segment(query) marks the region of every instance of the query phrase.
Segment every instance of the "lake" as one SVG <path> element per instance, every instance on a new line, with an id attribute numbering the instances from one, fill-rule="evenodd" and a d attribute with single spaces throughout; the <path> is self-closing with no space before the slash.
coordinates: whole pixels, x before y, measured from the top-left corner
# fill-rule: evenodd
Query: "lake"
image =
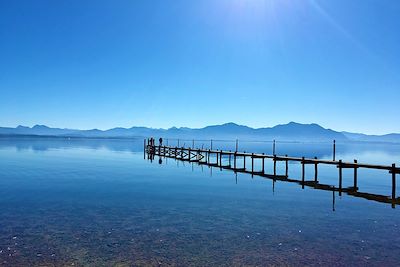
<path id="1" fill-rule="evenodd" d="M 42 138 L 0 138 L 0 266 L 164 266 L 315 265 L 398 266 L 400 262 L 400 207 L 343 194 L 302 187 L 294 183 L 282 182 L 230 171 L 158 157 L 151 161 L 143 154 L 143 140 L 113 140 Z M 362 163 L 400 164 L 400 145 L 384 144 L 338 143 L 336 158 L 351 161 L 355 159 Z M 275 152 L 282 155 L 332 158 L 332 145 L 321 143 L 278 143 Z M 391 196 L 391 176 L 385 171 L 359 170 L 359 191 Z M 319 181 L 337 186 L 338 170 L 332 166 L 320 166 Z M 243 143 L 238 144 L 240 150 L 271 153 L 271 143 Z M 289 177 L 300 178 L 302 165 L 292 163 L 289 168 Z M 352 186 L 352 170 L 344 170 L 343 186 Z M 214 142 L 213 147 L 234 149 L 234 143 Z M 313 166 L 306 166 L 306 177 L 313 178 Z M 272 163 L 267 162 L 266 169 L 271 173 Z M 207 141 L 202 141 L 196 146 L 208 146 Z M 283 173 L 284 166 L 279 163 L 278 172 Z M 400 188 L 398 180 L 397 193 Z"/>

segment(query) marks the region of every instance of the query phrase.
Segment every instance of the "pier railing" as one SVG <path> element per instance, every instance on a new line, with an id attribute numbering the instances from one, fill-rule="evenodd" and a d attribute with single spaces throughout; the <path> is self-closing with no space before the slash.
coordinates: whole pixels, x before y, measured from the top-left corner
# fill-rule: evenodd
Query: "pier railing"
<path id="1" fill-rule="evenodd" d="M 265 148 L 269 147 L 268 150 L 270 150 L 272 155 L 275 155 L 277 150 L 277 146 L 284 144 L 305 144 L 303 143 L 312 144 L 321 144 L 328 145 L 331 147 L 330 151 L 332 159 L 335 160 L 336 158 L 336 140 L 331 140 L 330 142 L 325 140 L 318 141 L 314 140 L 313 141 L 295 140 L 285 140 L 287 141 L 280 140 L 278 141 L 274 139 L 270 140 L 243 139 L 202 139 L 168 138 L 164 138 L 164 145 L 172 147 L 186 147 L 206 149 L 212 149 L 222 145 L 225 149 L 229 148 L 233 151 L 239 151 L 239 146 L 241 150 L 245 147 L 254 145 L 258 145 Z"/>
<path id="2" fill-rule="evenodd" d="M 169 146 L 163 146 L 151 144 L 146 140 L 144 140 L 144 150 L 150 157 L 159 156 L 172 158 L 183 161 L 187 161 L 233 171 L 236 173 L 247 173 L 253 176 L 256 175 L 275 180 L 298 183 L 304 188 L 306 186 L 322 190 L 337 191 L 340 195 L 343 193 L 354 196 L 387 203 L 391 203 L 393 208 L 400 203 L 400 197 L 396 198 L 396 174 L 400 174 L 400 168 L 396 164 L 388 165 L 384 165 L 360 163 L 356 160 L 352 162 L 345 162 L 341 160 L 330 160 L 314 158 L 297 157 L 293 157 L 286 155 L 270 155 L 262 153 L 253 153 L 234 151 L 228 151 L 211 149 L 204 149 L 187 147 Z M 362 168 L 388 171 L 392 179 L 392 189 L 391 196 L 380 195 L 363 192 L 359 192 L 358 183 L 358 169 Z M 338 188 L 332 185 L 322 184 L 318 181 L 318 165 L 333 165 L 337 167 L 338 171 Z M 288 174 L 289 168 L 289 162 L 296 162 L 302 165 L 301 180 L 291 179 Z M 343 185 L 343 169 L 353 169 L 353 186 L 344 188 Z M 311 181 L 305 181 L 305 165 L 314 165 L 314 179 Z M 265 168 L 265 160 L 272 160 L 273 164 L 273 173 L 267 174 Z M 277 162 L 285 162 L 285 174 L 277 174 Z M 261 170 L 255 171 L 255 160 L 259 160 L 261 164 Z M 222 160 L 225 156 L 225 162 Z"/>

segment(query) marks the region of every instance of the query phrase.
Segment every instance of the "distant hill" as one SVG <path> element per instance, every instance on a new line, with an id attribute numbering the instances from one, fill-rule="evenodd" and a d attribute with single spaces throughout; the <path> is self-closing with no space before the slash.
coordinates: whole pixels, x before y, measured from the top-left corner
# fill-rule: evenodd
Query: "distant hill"
<path id="1" fill-rule="evenodd" d="M 65 129 L 55 128 L 51 128 L 44 125 L 36 125 L 31 128 L 30 127 L 22 126 L 21 125 L 15 128 L 0 127 L 0 134 L 17 135 L 42 135 L 46 136 L 63 135 L 67 135 L 79 132 L 79 130 Z"/>
<path id="2" fill-rule="evenodd" d="M 233 123 L 228 123 L 220 125 L 214 125 L 196 129 L 183 127 L 179 128 L 173 127 L 169 129 L 158 129 L 143 127 L 122 128 L 120 127 L 107 130 L 97 130 L 99 129 L 85 130 L 51 128 L 44 125 L 36 125 L 32 127 L 19 126 L 15 128 L 0 127 L 0 135 L 4 135 L 13 136 L 18 135 L 41 136 L 73 137 L 94 138 L 138 138 L 154 136 L 155 137 L 193 139 L 225 139 L 264 140 L 270 140 L 275 139 L 281 141 L 330 141 L 334 140 L 343 141 L 389 142 L 396 142 L 400 143 L 400 134 L 390 134 L 381 136 L 360 134 L 345 132 L 339 132 L 329 129 L 324 128 L 317 124 L 302 124 L 294 122 L 263 128 L 253 128 L 246 126 Z"/>
<path id="3" fill-rule="evenodd" d="M 154 136 L 156 137 L 161 136 L 165 138 L 174 138 L 230 139 L 265 140 L 279 139 L 277 140 L 304 141 L 311 140 L 324 141 L 336 139 L 337 140 L 348 140 L 344 134 L 328 129 L 326 129 L 316 124 L 302 124 L 291 122 L 291 123 L 268 128 L 260 128 L 256 129 L 246 126 L 240 125 L 233 123 L 228 123 L 220 125 L 214 125 L 196 129 L 186 128 L 179 128 L 173 127 L 169 129 L 156 129 L 144 127 L 120 128 L 115 128 L 103 131 L 98 129 L 88 130 L 81 130 L 52 128 L 42 125 L 35 125 L 33 128 L 21 126 L 14 128 L 0 128 L 0 134 L 15 135 L 61 136 L 62 137 L 81 137 L 104 138 L 116 137 L 119 138 L 145 137 Z"/>
<path id="4" fill-rule="evenodd" d="M 400 134 L 394 133 L 383 135 L 369 135 L 358 133 L 342 132 L 347 138 L 354 141 L 367 142 L 385 142 L 396 143 L 400 143 Z"/>

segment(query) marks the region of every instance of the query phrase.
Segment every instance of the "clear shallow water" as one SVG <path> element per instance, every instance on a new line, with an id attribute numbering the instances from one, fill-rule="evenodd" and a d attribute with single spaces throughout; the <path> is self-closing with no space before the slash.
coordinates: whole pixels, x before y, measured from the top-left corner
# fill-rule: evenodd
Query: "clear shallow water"
<path id="1" fill-rule="evenodd" d="M 233 172 L 213 169 L 167 159 L 148 161 L 143 158 L 143 141 L 109 140 L 0 139 L 0 265 L 11 266 L 44 265 L 106 266 L 157 265 L 203 266 L 218 265 L 356 265 L 397 266 L 400 260 L 400 206 L 393 210 L 390 205 L 344 195 L 340 197 L 336 194 L 333 209 L 333 192 L 316 190 L 290 183 L 279 182 L 239 173 L 237 180 Z M 338 158 L 358 159 L 365 162 L 391 164 L 400 160 L 400 147 L 395 145 L 345 144 L 338 146 Z M 380 171 L 359 171 L 360 191 L 391 195 L 390 174 Z M 279 144 L 277 154 L 331 157 L 330 144 Z M 334 167 L 320 168 L 320 182 L 337 184 L 337 171 Z M 300 177 L 301 166 L 291 163 L 289 177 Z M 242 149 L 270 153 L 269 149 L 249 144 Z M 344 185 L 352 183 L 352 172 L 344 172 Z M 307 168 L 306 172 L 311 179 L 314 173 Z M 284 166 L 278 165 L 278 172 L 283 173 Z M 273 164 L 267 164 L 266 169 L 271 170 Z"/>

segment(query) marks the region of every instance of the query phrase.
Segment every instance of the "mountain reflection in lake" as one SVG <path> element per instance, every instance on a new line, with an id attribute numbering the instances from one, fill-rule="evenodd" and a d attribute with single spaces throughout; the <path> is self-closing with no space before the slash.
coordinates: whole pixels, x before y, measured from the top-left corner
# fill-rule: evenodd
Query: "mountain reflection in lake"
<path id="1" fill-rule="evenodd" d="M 335 197 L 335 211 L 332 211 L 332 192 L 304 189 L 294 184 L 267 180 L 238 173 L 237 181 L 234 173 L 213 168 L 212 176 L 209 168 L 162 158 L 151 162 L 143 158 L 143 140 L 46 139 L 30 138 L 7 139 L 1 138 L 0 145 L 0 265 L 9 266 L 56 265 L 94 266 L 105 265 L 181 265 L 211 266 L 220 265 L 372 265 L 397 266 L 400 259 L 400 208 L 392 209 L 389 205 L 345 195 Z M 362 162 L 388 164 L 400 162 L 400 145 L 354 144 L 338 144 L 337 158 Z M 331 144 L 278 143 L 276 148 L 277 154 L 329 158 L 333 155 Z M 390 195 L 390 176 L 386 173 L 365 170 L 359 173 L 359 188 L 383 194 Z M 271 143 L 240 143 L 240 150 L 271 153 Z M 337 169 L 327 167 L 320 170 L 321 181 L 336 183 Z M 234 143 L 214 142 L 214 148 L 234 149 Z M 299 177 L 300 167 L 292 166 L 290 176 Z M 344 183 L 351 183 L 351 173 L 344 172 Z"/>

